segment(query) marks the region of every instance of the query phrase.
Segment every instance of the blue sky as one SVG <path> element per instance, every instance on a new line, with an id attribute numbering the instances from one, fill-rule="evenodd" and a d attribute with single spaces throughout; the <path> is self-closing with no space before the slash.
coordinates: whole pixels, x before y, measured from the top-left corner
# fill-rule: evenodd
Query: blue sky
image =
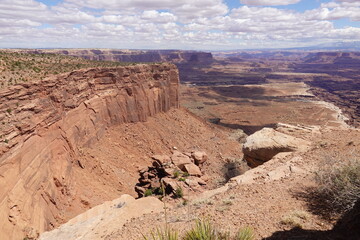
<path id="1" fill-rule="evenodd" d="M 92 0 L 0 0 L 0 48 L 17 47 L 38 48 L 59 47 L 88 48 L 125 48 L 136 49 L 143 48 L 160 49 L 173 48 L 184 49 L 225 50 L 232 49 L 298 47 L 332 43 L 357 41 L 360 37 L 360 0 L 196 0 L 157 0 L 153 1 L 131 0 L 116 0 L 110 1 Z"/>

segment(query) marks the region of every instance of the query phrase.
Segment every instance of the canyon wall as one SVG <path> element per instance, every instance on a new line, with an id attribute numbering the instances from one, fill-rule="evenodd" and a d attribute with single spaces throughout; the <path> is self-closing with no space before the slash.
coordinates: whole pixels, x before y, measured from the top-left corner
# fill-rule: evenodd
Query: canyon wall
<path id="1" fill-rule="evenodd" d="M 138 65 L 126 67 L 82 70 L 56 76 L 34 83 L 24 83 L 0 91 L 0 97 L 2 101 L 0 105 L 0 133 L 1 137 L 0 150 L 0 218 L 1 222 L 0 231 L 0 239 L 21 239 L 26 236 L 35 237 L 41 232 L 50 229 L 67 220 L 65 209 L 71 207 L 72 201 L 75 195 L 73 169 L 82 165 L 77 160 L 78 148 L 91 145 L 97 142 L 109 126 L 123 123 L 145 121 L 150 116 L 179 106 L 178 93 L 179 80 L 176 66 L 169 64 L 153 64 L 151 65 Z"/>
<path id="2" fill-rule="evenodd" d="M 46 50 L 22 50 L 23 52 L 39 54 L 44 53 L 48 53 L 65 55 L 79 57 L 90 60 L 105 61 L 132 62 L 161 62 L 184 63 L 207 63 L 213 60 L 212 54 L 208 52 L 191 51 L 173 50 L 122 50 L 100 49 L 48 49 Z"/>

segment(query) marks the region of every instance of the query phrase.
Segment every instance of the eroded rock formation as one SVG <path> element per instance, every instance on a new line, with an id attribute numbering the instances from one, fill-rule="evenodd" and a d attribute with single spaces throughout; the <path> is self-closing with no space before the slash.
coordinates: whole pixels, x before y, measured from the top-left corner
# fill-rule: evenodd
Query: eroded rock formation
<path id="1" fill-rule="evenodd" d="M 66 220 L 65 208 L 71 206 L 75 194 L 74 187 L 75 183 L 72 169 L 80 164 L 77 160 L 79 147 L 91 145 L 100 138 L 108 126 L 128 122 L 146 121 L 147 117 L 160 112 L 164 112 L 173 107 L 178 107 L 178 87 L 179 81 L 177 68 L 170 64 L 154 64 L 115 68 L 82 70 L 56 76 L 36 83 L 28 84 L 24 83 L 1 91 L 0 96 L 2 100 L 0 106 L 1 134 L 0 153 L 0 217 L 1 221 L 0 232 L 0 239 L 21 239 L 25 236 L 36 237 L 38 233 L 51 228 Z"/>
<path id="2" fill-rule="evenodd" d="M 201 177 L 203 176 L 200 167 L 203 163 L 207 161 L 208 157 L 206 153 L 202 151 L 194 151 L 190 153 L 185 153 L 175 150 L 171 156 L 163 155 L 156 155 L 152 156 L 153 162 L 152 166 L 140 170 L 140 174 L 139 183 L 134 187 L 139 197 L 147 196 L 153 194 L 161 195 L 166 194 L 172 195 L 174 197 L 180 197 L 178 192 L 176 191 L 186 189 L 194 191 L 201 191 L 200 185 L 206 185 L 206 182 Z"/>
<path id="3" fill-rule="evenodd" d="M 84 58 L 84 59 L 106 61 L 131 62 L 161 62 L 184 63 L 204 63 L 211 62 L 213 59 L 212 54 L 208 52 L 191 51 L 171 50 L 132 50 L 98 49 L 56 49 L 46 50 L 40 49 L 42 50 L 22 50 L 24 51 L 37 54 L 50 53 L 66 55 Z"/>
<path id="4" fill-rule="evenodd" d="M 261 130 L 256 132 L 248 137 L 247 137 L 246 141 L 243 146 L 244 158 L 248 162 L 249 166 L 254 167 L 258 166 L 273 158 L 273 157 L 279 153 L 284 152 L 304 151 L 308 148 L 310 144 L 308 141 L 285 134 L 270 128 L 264 128 Z"/>

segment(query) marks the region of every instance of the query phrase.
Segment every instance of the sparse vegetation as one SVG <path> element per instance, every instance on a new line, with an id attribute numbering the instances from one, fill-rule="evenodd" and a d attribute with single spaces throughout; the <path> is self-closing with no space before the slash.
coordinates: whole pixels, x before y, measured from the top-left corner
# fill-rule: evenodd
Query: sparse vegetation
<path id="1" fill-rule="evenodd" d="M 178 234 L 178 232 L 169 228 L 165 228 L 164 230 L 159 229 L 155 229 L 157 230 L 151 232 L 149 237 L 147 237 L 143 235 L 144 240 L 177 240 L 179 239 Z"/>
<path id="2" fill-rule="evenodd" d="M 183 190 L 180 186 L 175 190 L 174 195 L 174 197 L 177 198 L 182 198 L 184 195 Z"/>
<path id="3" fill-rule="evenodd" d="M 145 198 L 146 197 L 153 195 L 153 191 L 150 189 L 146 189 L 145 193 L 144 194 Z"/>
<path id="4" fill-rule="evenodd" d="M 249 227 L 247 227 L 240 229 L 237 233 L 235 239 L 236 240 L 250 240 L 254 239 L 255 236 L 254 233 L 253 229 Z"/>
<path id="5" fill-rule="evenodd" d="M 358 157 L 354 157 L 350 160 L 337 159 L 336 163 L 332 160 L 322 169 L 316 173 L 316 180 L 319 186 L 311 192 L 311 198 L 318 203 L 326 207 L 325 211 L 330 215 L 339 215 L 352 208 L 356 202 L 360 197 L 360 160 Z"/>
<path id="6" fill-rule="evenodd" d="M 196 225 L 186 233 L 184 238 L 182 239 L 185 240 L 217 240 L 219 235 L 218 231 L 215 228 L 209 221 L 202 221 L 198 220 L 197 222 L 196 220 Z"/>
<path id="7" fill-rule="evenodd" d="M 143 236 L 145 240 L 188 240 L 254 240 L 254 233 L 252 228 L 246 227 L 241 229 L 233 236 L 231 236 L 231 233 L 226 231 L 225 232 L 220 230 L 208 220 L 197 220 L 194 227 L 187 231 L 180 237 L 179 236 L 178 232 L 167 227 L 163 230 L 157 229 L 151 232 L 149 237 Z"/>
<path id="8" fill-rule="evenodd" d="M 113 67 L 127 65 L 132 65 L 132 63 L 102 61 L 94 61 L 71 56 L 51 54 L 34 54 L 23 52 L 16 50 L 0 50 L 0 88 L 10 86 L 22 82 L 38 81 L 49 76 L 85 68 L 104 67 Z"/>
<path id="9" fill-rule="evenodd" d="M 290 226 L 288 227 L 295 228 L 303 228 L 303 224 L 309 217 L 310 216 L 308 212 L 300 210 L 296 210 L 285 216 L 281 219 L 280 223 L 283 225 Z"/>
<path id="10" fill-rule="evenodd" d="M 174 171 L 173 176 L 176 178 L 180 177 L 181 173 L 180 171 Z"/>

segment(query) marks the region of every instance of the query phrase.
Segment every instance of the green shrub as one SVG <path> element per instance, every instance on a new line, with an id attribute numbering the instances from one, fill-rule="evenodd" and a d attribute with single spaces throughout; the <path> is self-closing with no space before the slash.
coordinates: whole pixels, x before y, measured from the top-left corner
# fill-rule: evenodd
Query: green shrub
<path id="1" fill-rule="evenodd" d="M 183 189 L 180 187 L 179 187 L 175 190 L 174 195 L 174 197 L 177 198 L 182 198 L 184 196 Z"/>
<path id="2" fill-rule="evenodd" d="M 153 191 L 150 189 L 146 189 L 144 193 L 144 197 L 147 197 L 153 195 Z"/>
<path id="3" fill-rule="evenodd" d="M 150 233 L 150 237 L 143 236 L 144 240 L 177 240 L 179 239 L 178 234 L 178 232 L 169 228 L 165 228 L 164 230 L 158 229 L 155 230 Z"/>
<path id="4" fill-rule="evenodd" d="M 218 240 L 218 233 L 212 224 L 208 221 L 203 221 L 197 220 L 195 226 L 187 232 L 186 233 L 184 238 L 182 239 L 185 240 Z"/>
<path id="5" fill-rule="evenodd" d="M 170 229 L 166 227 L 165 230 L 156 229 L 156 230 L 151 232 L 150 237 L 143 236 L 145 240 L 205 240 L 254 240 L 254 233 L 252 229 L 248 227 L 241 229 L 232 237 L 230 232 L 224 232 L 220 231 L 217 227 L 207 220 L 197 220 L 194 227 L 187 231 L 180 238 L 177 231 Z"/>
<path id="6" fill-rule="evenodd" d="M 181 175 L 184 177 L 189 177 L 191 175 L 187 172 L 185 172 Z"/>
<path id="7" fill-rule="evenodd" d="M 244 228 L 239 230 L 236 235 L 235 238 L 235 240 L 253 240 L 255 236 L 254 237 L 254 232 L 252 228 L 248 227 L 246 227 Z"/>
<path id="8" fill-rule="evenodd" d="M 173 174 L 175 178 L 178 178 L 180 176 L 181 172 L 177 170 L 176 171 L 175 170 Z"/>

